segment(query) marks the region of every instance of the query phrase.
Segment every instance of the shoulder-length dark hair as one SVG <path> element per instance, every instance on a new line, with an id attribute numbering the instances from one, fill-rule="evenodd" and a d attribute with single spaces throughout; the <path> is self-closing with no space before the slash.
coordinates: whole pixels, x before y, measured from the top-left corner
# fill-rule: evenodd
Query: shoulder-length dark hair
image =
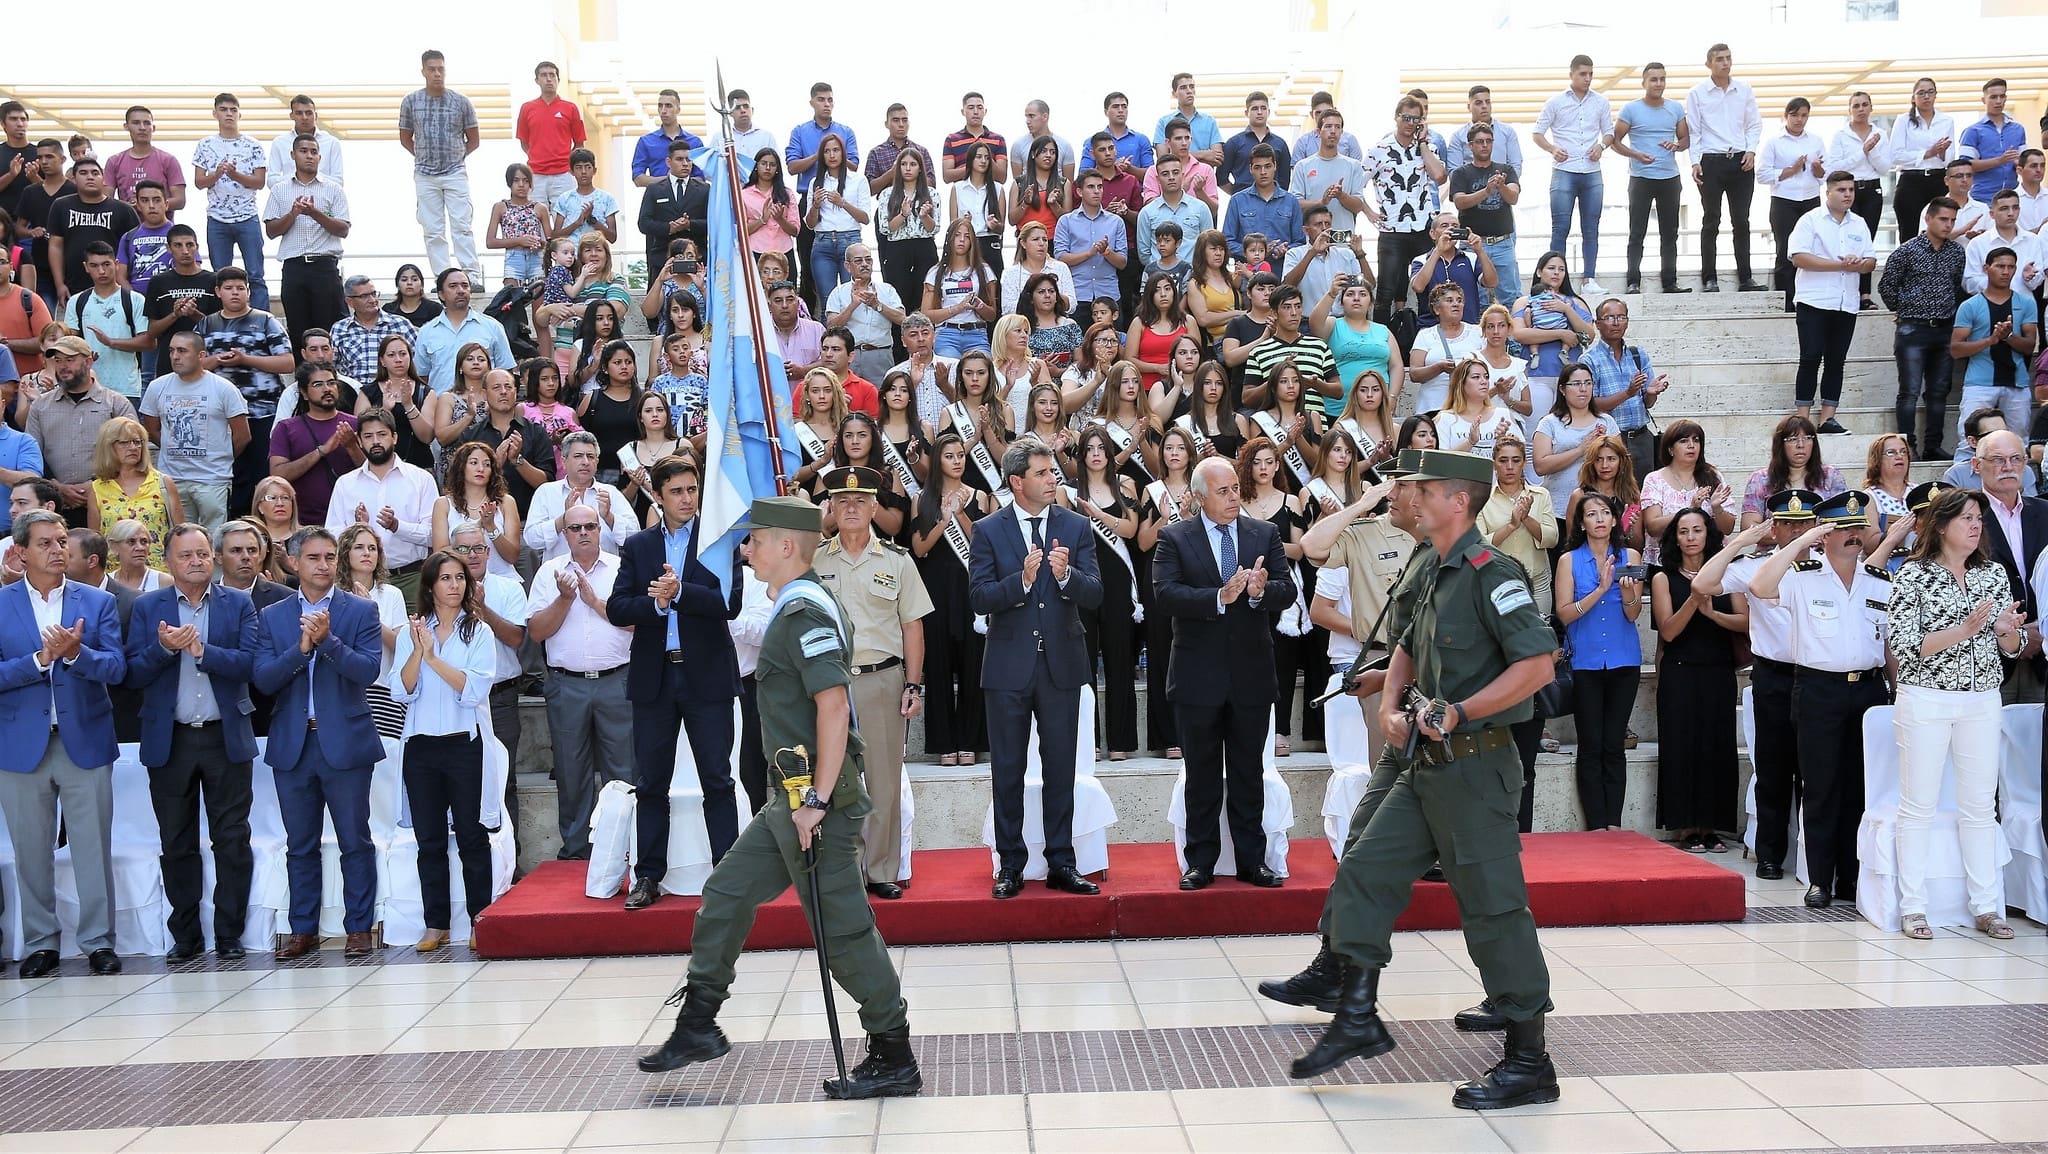
<path id="1" fill-rule="evenodd" d="M 965 443 L 958 433 L 949 428 L 933 437 L 930 448 L 931 469 L 929 483 L 925 485 L 917 499 L 916 514 L 918 522 L 927 526 L 939 524 L 941 518 L 943 478 L 941 460 L 944 450 L 951 445 L 961 445 L 965 453 Z M 967 487 L 966 475 L 964 471 L 959 484 Z"/>
<path id="2" fill-rule="evenodd" d="M 574 339 L 580 350 L 573 370 L 578 375 L 587 366 L 601 345 L 609 342 L 600 342 L 596 334 L 597 320 L 600 310 L 611 310 L 613 318 L 613 332 L 608 341 L 616 341 L 623 336 L 624 320 L 623 309 L 609 297 L 599 297 L 588 301 L 576 325 Z M 565 382 L 563 389 L 569 388 Z"/>
<path id="3" fill-rule="evenodd" d="M 1681 418 L 1671 422 L 1665 429 L 1662 436 L 1658 455 L 1660 467 L 1668 467 L 1672 461 L 1672 447 L 1676 442 L 1689 438 L 1697 439 L 1700 445 L 1700 452 L 1694 468 L 1694 478 L 1697 484 L 1711 489 L 1718 488 L 1723 482 L 1717 469 L 1708 462 L 1706 451 L 1707 438 L 1702 427 L 1698 422 L 1688 418 Z"/>
<path id="4" fill-rule="evenodd" d="M 1125 510 L 1121 487 L 1120 474 L 1115 463 L 1119 449 L 1102 424 L 1096 423 L 1088 426 L 1079 434 L 1075 449 L 1075 479 L 1080 495 L 1092 500 L 1087 489 L 1088 480 L 1087 454 L 1091 445 L 1100 442 L 1106 453 L 1105 480 L 1112 494 L 1110 502 L 1106 504 L 1098 503 L 1098 507 L 1120 517 Z"/>
<path id="5" fill-rule="evenodd" d="M 1582 494 L 1569 526 L 1569 536 L 1566 547 L 1568 553 L 1588 544 L 1583 524 L 1587 508 L 1597 504 L 1607 509 L 1612 517 L 1613 528 L 1610 535 L 1609 548 L 1611 555 L 1623 556 L 1627 547 L 1622 530 L 1622 507 L 1619 501 L 1604 494 L 1585 489 Z"/>
<path id="6" fill-rule="evenodd" d="M 1788 438 L 1802 433 L 1814 443 L 1799 486 L 1818 492 L 1823 485 L 1824 465 L 1816 427 L 1807 417 L 1792 415 L 1782 419 L 1773 431 L 1767 473 L 1767 493 L 1775 493 L 1794 486 L 1790 475 L 1791 467 L 1784 446 Z"/>
<path id="7" fill-rule="evenodd" d="M 985 154 L 989 160 L 984 188 L 984 214 L 1001 216 L 1000 187 L 995 170 L 997 155 L 993 147 L 986 141 L 977 140 L 968 149 L 963 160 L 964 170 L 970 177 L 973 171 L 975 157 L 979 154 Z M 962 184 L 972 184 L 967 178 L 963 177 Z"/>
<path id="8" fill-rule="evenodd" d="M 886 464 L 886 458 L 882 450 L 883 435 L 876 420 L 862 410 L 850 410 L 839 423 L 838 429 L 841 434 L 851 425 L 858 423 L 866 426 L 870 435 L 870 447 L 866 459 L 860 462 L 852 462 L 846 451 L 843 436 L 836 437 L 831 460 L 835 466 L 850 466 L 856 464 L 882 472 L 886 478 L 893 477 Z"/>
<path id="9" fill-rule="evenodd" d="M 481 452 L 490 463 L 490 473 L 485 483 L 486 500 L 502 503 L 506 498 L 505 478 L 497 457 L 491 446 L 481 441 L 466 441 L 449 451 L 443 483 L 443 491 L 455 509 L 465 515 L 474 515 L 465 505 L 468 484 L 464 473 L 468 458 Z"/>
<path id="10" fill-rule="evenodd" d="M 1066 181 L 1059 155 L 1058 141 L 1050 135 L 1033 139 L 1028 146 L 1023 172 L 1016 178 L 1016 183 L 1020 192 L 1027 193 L 1043 189 L 1051 198 L 1062 195 Z M 1037 160 L 1040 153 L 1049 149 L 1053 152 L 1054 160 L 1049 178 L 1043 186 L 1038 183 L 1037 170 Z"/>
<path id="11" fill-rule="evenodd" d="M 1660 557 L 1660 568 L 1669 575 L 1676 576 L 1680 574 L 1681 562 L 1681 551 L 1678 541 L 1678 533 L 1682 522 L 1689 516 L 1700 518 L 1705 523 L 1706 537 L 1703 557 L 1711 558 L 1722 550 L 1724 537 L 1713 517 L 1699 507 L 1686 507 L 1674 514 L 1659 537 Z"/>
<path id="12" fill-rule="evenodd" d="M 1146 279 L 1141 295 L 1137 311 L 1137 318 L 1144 327 L 1148 328 L 1162 320 L 1168 320 L 1180 327 L 1186 326 L 1186 316 L 1180 293 L 1176 292 L 1163 313 L 1156 303 L 1156 290 L 1162 282 L 1173 283 L 1174 277 L 1167 273 L 1155 273 Z"/>
<path id="13" fill-rule="evenodd" d="M 1058 292 L 1058 277 L 1050 272 L 1041 272 L 1033 275 L 1024 282 L 1018 298 L 1018 312 L 1026 317 L 1035 332 L 1037 325 L 1035 294 L 1041 283 L 1049 282 L 1054 285 L 1056 292 L 1056 324 L 1067 320 L 1073 304 L 1063 295 Z"/>
<path id="14" fill-rule="evenodd" d="M 828 176 L 836 176 L 837 183 L 835 191 L 843 194 L 850 174 L 857 177 L 849 160 L 848 147 L 844 138 L 836 131 L 829 131 L 821 137 L 817 148 L 818 162 L 816 172 L 818 181 L 822 181 Z M 839 170 L 835 173 L 831 173 L 825 168 L 822 155 L 826 139 L 836 140 L 840 147 L 841 156 Z"/>
<path id="15" fill-rule="evenodd" d="M 1909 560 L 1939 564 L 1941 554 L 1941 534 L 1948 524 L 1961 515 L 1967 505 L 1976 504 L 1985 526 L 1976 547 L 1966 561 L 1966 569 L 1993 563 L 1987 543 L 1991 531 L 1992 513 L 1988 497 L 1982 491 L 1952 488 L 1943 491 L 1918 515 L 1917 538 L 1909 554 Z"/>
<path id="16" fill-rule="evenodd" d="M 434 620 L 437 611 L 434 592 L 441 570 L 451 565 L 462 573 L 466 586 L 456 631 L 465 643 L 473 638 L 481 612 L 480 582 L 470 573 L 464 560 L 449 550 L 440 550 L 431 554 L 422 565 L 414 609 L 416 615 L 430 622 Z"/>
<path id="17" fill-rule="evenodd" d="M 754 167 L 749 175 L 747 185 L 759 187 L 760 162 L 765 157 L 775 161 L 774 174 L 770 187 L 769 201 L 778 207 L 791 203 L 786 183 L 781 154 L 775 148 L 764 148 L 757 151 L 753 156 Z"/>
<path id="18" fill-rule="evenodd" d="M 527 404 L 540 405 L 540 381 L 544 372 L 554 370 L 557 379 L 556 404 L 568 404 L 565 398 L 568 390 L 562 381 L 562 375 L 556 362 L 550 357 L 532 357 L 515 365 L 513 371 L 517 379 L 522 382 L 524 399 Z"/>

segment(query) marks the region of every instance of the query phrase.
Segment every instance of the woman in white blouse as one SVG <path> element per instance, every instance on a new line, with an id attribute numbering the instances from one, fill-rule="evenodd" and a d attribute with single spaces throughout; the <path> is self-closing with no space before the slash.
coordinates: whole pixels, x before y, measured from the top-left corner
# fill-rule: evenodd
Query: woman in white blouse
<path id="1" fill-rule="evenodd" d="M 1491 457 L 1494 444 L 1503 437 L 1526 440 L 1522 425 L 1513 413 L 1499 402 L 1500 390 L 1492 380 L 1490 370 L 1484 361 L 1474 357 L 1460 361 L 1452 371 L 1447 404 L 1434 418 L 1440 447 L 1449 450 Z"/>
<path id="2" fill-rule="evenodd" d="M 1936 112 L 1937 84 L 1931 77 L 1921 77 L 1913 84 L 1909 113 L 1894 120 L 1888 163 L 1900 170 L 1893 204 L 1899 245 L 1921 233 L 1924 208 L 1933 199 L 1946 194 L 1945 169 L 1948 161 L 1956 156 L 1958 133 L 1952 116 Z"/>
<path id="3" fill-rule="evenodd" d="M 871 202 L 867 181 L 847 164 L 844 143 L 836 133 L 826 133 L 818 147 L 818 167 L 803 221 L 815 236 L 810 257 L 810 268 L 817 300 L 826 301 L 841 282 L 850 279 L 843 265 L 846 251 L 861 241 L 861 227 L 869 222 Z"/>
<path id="4" fill-rule="evenodd" d="M 1831 171 L 1848 171 L 1855 179 L 1856 194 L 1851 210 L 1864 221 L 1872 236 L 1876 236 L 1883 205 L 1881 178 L 1888 166 L 1885 134 L 1871 124 L 1873 101 L 1867 92 L 1858 91 L 1851 95 L 1849 103 L 1850 117 L 1847 125 L 1836 132 L 1830 140 L 1826 167 Z M 1863 274 L 1860 279 L 1862 307 L 1871 307 L 1871 274 Z"/>
<path id="5" fill-rule="evenodd" d="M 394 698 L 408 706 L 404 732 L 403 776 L 418 846 L 417 858 L 425 928 L 416 950 L 426 954 L 447 944 L 451 919 L 448 851 L 442 832 L 452 824 L 461 863 L 467 909 L 472 923 L 492 901 L 492 869 L 489 837 L 480 820 L 484 757 L 481 709 L 486 707 L 498 660 L 492 631 L 481 623 L 481 593 L 460 557 L 442 550 L 429 556 L 422 566 L 416 611 L 399 635 L 396 662 L 387 682 Z"/>
<path id="6" fill-rule="evenodd" d="M 406 621 L 407 611 L 402 593 L 391 583 L 380 539 L 370 524 L 352 524 L 343 529 L 337 541 L 343 571 L 337 586 L 349 592 L 376 602 L 381 629 L 382 657 L 378 682 L 367 687 L 366 694 L 380 738 L 395 740 L 402 738 L 405 715 L 404 705 L 397 703 L 382 679 L 390 673 L 396 640 Z"/>
<path id="7" fill-rule="evenodd" d="M 1466 324 L 1463 319 L 1464 295 L 1462 287 L 1453 282 L 1436 285 L 1429 295 L 1429 305 L 1438 323 L 1423 328 L 1417 333 L 1410 351 L 1408 377 L 1416 386 L 1414 413 L 1428 414 L 1445 406 L 1450 392 L 1448 376 L 1457 364 L 1483 347 L 1484 340 L 1477 326 Z"/>
<path id="8" fill-rule="evenodd" d="M 1004 313 L 1029 311 L 1031 306 L 1021 300 L 1023 288 L 1036 275 L 1049 272 L 1058 282 L 1060 298 L 1071 304 L 1075 298 L 1070 266 L 1050 258 L 1051 239 L 1047 227 L 1038 221 L 1028 221 L 1018 228 L 1014 261 L 1003 271 L 999 283 L 1000 308 Z"/>
<path id="9" fill-rule="evenodd" d="M 972 222 L 984 262 L 999 275 L 1004 266 L 1001 246 L 1004 235 L 1004 186 L 994 177 L 994 149 L 984 141 L 970 145 L 965 162 L 967 178 L 950 186 L 948 198 L 948 223 L 966 218 Z"/>

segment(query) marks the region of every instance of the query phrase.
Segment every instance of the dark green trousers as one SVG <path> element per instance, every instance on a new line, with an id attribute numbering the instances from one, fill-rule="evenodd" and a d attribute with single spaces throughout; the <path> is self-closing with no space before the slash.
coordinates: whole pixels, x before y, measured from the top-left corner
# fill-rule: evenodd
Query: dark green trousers
<path id="1" fill-rule="evenodd" d="M 805 876 L 794 823 L 779 789 L 771 788 L 767 803 L 744 830 L 707 879 L 693 931 L 687 981 L 693 992 L 718 1005 L 726 999 L 743 944 L 755 921 L 758 908 L 794 884 L 808 912 L 813 896 L 813 878 Z M 864 794 L 858 803 L 830 811 L 818 831 L 819 859 L 815 881 L 821 893 L 827 942 L 823 943 L 834 980 L 859 1003 L 862 1026 L 870 1034 L 907 1026 L 907 1004 L 867 900 L 859 857 L 859 833 L 869 807 Z"/>
<path id="2" fill-rule="evenodd" d="M 1347 858 L 1398 778 L 1406 763 L 1399 757 L 1398 750 L 1384 746 L 1375 763 L 1366 787 L 1351 815 L 1340 859 Z M 1327 898 L 1318 923 L 1318 933 L 1327 939 L 1330 929 L 1330 900 L 1336 892 L 1334 886 Z M 1368 724 L 1377 724 L 1377 718 L 1369 720 Z"/>
<path id="3" fill-rule="evenodd" d="M 1332 950 L 1356 966 L 1381 969 L 1390 962 L 1392 925 L 1409 903 L 1413 882 L 1433 862 L 1440 863 L 1458 905 L 1468 952 L 1480 972 L 1487 996 L 1509 1020 L 1523 1021 L 1550 1011 L 1549 977 L 1527 901 L 1517 824 L 1523 773 L 1514 747 L 1509 746 L 1435 767 L 1419 763 L 1401 772 L 1341 862 L 1326 906 Z"/>

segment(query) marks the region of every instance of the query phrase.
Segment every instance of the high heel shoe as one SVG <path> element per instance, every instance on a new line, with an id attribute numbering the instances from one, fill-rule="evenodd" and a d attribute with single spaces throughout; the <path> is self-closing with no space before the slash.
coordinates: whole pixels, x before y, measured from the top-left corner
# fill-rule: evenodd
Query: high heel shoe
<path id="1" fill-rule="evenodd" d="M 445 946 L 449 940 L 449 934 L 447 930 L 427 929 L 415 947 L 417 952 L 423 954 L 433 952 Z"/>

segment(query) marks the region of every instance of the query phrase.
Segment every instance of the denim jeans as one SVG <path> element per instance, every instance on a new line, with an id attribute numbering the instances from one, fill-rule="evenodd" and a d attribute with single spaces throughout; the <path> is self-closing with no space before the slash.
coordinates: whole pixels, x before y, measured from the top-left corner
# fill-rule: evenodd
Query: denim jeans
<path id="1" fill-rule="evenodd" d="M 1524 294 L 1520 286 L 1520 275 L 1515 252 L 1516 236 L 1511 232 L 1503 240 L 1483 242 L 1486 255 L 1495 268 L 1498 278 L 1495 289 L 1485 290 L 1490 298 L 1489 303 L 1498 303 L 1511 309 Z"/>
<path id="2" fill-rule="evenodd" d="M 503 266 L 504 279 L 524 283 L 537 279 L 543 274 L 542 252 L 530 249 L 510 249 L 505 251 Z"/>
<path id="3" fill-rule="evenodd" d="M 262 222 L 256 216 L 243 221 L 230 223 L 207 219 L 206 230 L 210 262 L 215 270 L 233 263 L 236 247 L 240 249 L 244 269 L 248 275 L 251 308 L 268 311 L 271 302 L 264 274 L 264 242 Z"/>
<path id="4" fill-rule="evenodd" d="M 1578 206 L 1582 252 L 1583 280 L 1595 280 L 1598 250 L 1598 233 L 1604 185 L 1600 172 L 1580 173 L 1558 171 L 1553 173 L 1551 184 L 1551 249 L 1562 253 L 1566 251 L 1574 202 Z"/>
<path id="5" fill-rule="evenodd" d="M 972 350 L 990 351 L 989 336 L 986 327 L 981 325 L 961 326 L 942 324 L 936 327 L 934 350 L 937 355 L 957 358 Z"/>
<path id="6" fill-rule="evenodd" d="M 811 251 L 811 272 L 814 279 L 813 289 L 821 302 L 828 300 L 838 285 L 850 278 L 845 271 L 844 258 L 847 251 L 862 239 L 858 230 L 841 231 L 821 231 L 816 233 Z"/>
<path id="7" fill-rule="evenodd" d="M 1898 378 L 1898 390 L 1895 405 L 1896 430 L 1910 438 L 1915 438 L 1917 411 L 1924 398 L 1926 436 L 1915 441 L 1922 449 L 1939 450 L 1946 421 L 1948 393 L 1951 385 L 1952 361 L 1949 346 L 1952 322 L 1929 324 L 1921 321 L 1901 320 L 1897 326 L 1894 349 Z"/>

